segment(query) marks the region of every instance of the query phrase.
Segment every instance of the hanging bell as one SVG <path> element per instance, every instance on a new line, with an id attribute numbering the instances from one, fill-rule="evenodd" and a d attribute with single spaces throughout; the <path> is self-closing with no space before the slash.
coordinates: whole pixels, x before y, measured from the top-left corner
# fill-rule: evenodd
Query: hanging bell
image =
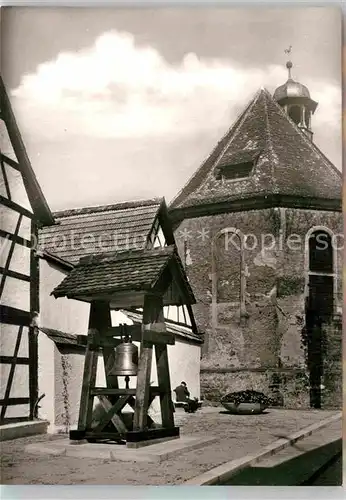
<path id="1" fill-rule="evenodd" d="M 137 346 L 132 343 L 132 339 L 128 336 L 126 336 L 122 339 L 122 343 L 117 346 L 115 350 L 115 359 L 114 364 L 112 368 L 109 373 L 109 375 L 122 376 L 136 376 L 138 368 L 138 350 Z"/>

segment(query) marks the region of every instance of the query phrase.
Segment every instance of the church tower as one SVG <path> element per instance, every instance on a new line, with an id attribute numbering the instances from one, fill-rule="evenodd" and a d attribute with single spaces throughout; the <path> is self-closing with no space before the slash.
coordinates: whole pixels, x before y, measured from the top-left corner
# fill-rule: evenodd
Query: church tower
<path id="1" fill-rule="evenodd" d="M 291 61 L 289 61 L 285 64 L 288 70 L 288 79 L 285 84 L 282 85 L 277 88 L 274 93 L 274 100 L 284 109 L 287 114 L 300 129 L 312 140 L 313 134 L 311 127 L 311 117 L 314 113 L 317 107 L 318 103 L 311 99 L 309 89 L 302 84 L 292 79 L 291 72 L 293 66 Z"/>
<path id="2" fill-rule="evenodd" d="M 170 205 L 170 215 L 175 225 L 176 239 L 197 303 L 193 308 L 198 328 L 205 334 L 201 367 L 201 390 L 205 399 L 217 403 L 225 393 L 245 389 L 260 390 L 274 398 L 278 404 L 290 407 L 328 407 L 341 405 L 341 365 L 342 247 L 339 237 L 343 232 L 342 205 L 342 175 L 312 141 L 311 116 L 318 107 L 305 86 L 293 80 L 291 75 L 292 63 L 288 62 L 288 80 L 272 94 L 261 88 Z"/>

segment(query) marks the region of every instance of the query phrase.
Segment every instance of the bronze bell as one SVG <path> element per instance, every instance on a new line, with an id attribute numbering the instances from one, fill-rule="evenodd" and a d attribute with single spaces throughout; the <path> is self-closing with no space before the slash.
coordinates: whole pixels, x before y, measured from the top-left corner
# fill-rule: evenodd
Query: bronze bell
<path id="1" fill-rule="evenodd" d="M 127 336 L 122 338 L 122 343 L 117 346 L 115 350 L 115 359 L 114 364 L 112 368 L 109 373 L 109 375 L 124 376 L 136 376 L 138 368 L 138 350 L 137 346 L 132 343 L 131 337 Z"/>

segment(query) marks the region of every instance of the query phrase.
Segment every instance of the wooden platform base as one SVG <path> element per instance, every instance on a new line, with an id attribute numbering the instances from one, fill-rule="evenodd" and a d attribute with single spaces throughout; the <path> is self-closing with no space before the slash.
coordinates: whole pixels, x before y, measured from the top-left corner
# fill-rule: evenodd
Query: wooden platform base
<path id="1" fill-rule="evenodd" d="M 171 428 L 162 428 L 150 429 L 143 431 L 131 431 L 126 434 L 126 439 L 127 443 L 136 443 L 145 441 L 149 441 L 157 439 L 161 439 L 171 437 L 179 437 L 179 427 L 175 427 Z"/>
<path id="2" fill-rule="evenodd" d="M 71 430 L 69 434 L 70 441 L 84 441 L 86 440 L 90 443 L 104 441 L 113 441 L 128 445 L 128 447 L 135 447 L 139 443 L 144 443 L 151 444 L 155 442 L 161 442 L 166 439 L 179 438 L 179 427 L 175 427 L 171 428 L 156 428 L 143 431 L 130 431 L 126 433 L 125 438 L 115 432 L 101 432 L 97 433 L 90 431 Z"/>

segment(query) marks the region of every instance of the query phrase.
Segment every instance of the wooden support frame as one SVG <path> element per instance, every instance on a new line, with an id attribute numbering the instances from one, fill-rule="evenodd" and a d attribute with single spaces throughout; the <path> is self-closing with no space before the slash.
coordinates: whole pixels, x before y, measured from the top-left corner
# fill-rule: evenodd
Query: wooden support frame
<path id="1" fill-rule="evenodd" d="M 174 424 L 174 409 L 171 397 L 171 392 L 167 345 L 173 345 L 175 341 L 174 334 L 166 332 L 163 311 L 163 300 L 161 295 L 155 294 L 147 294 L 144 300 L 143 325 L 111 327 L 109 303 L 105 302 L 95 301 L 91 303 L 90 315 L 82 389 L 81 396 L 78 429 L 70 432 L 70 438 L 74 440 L 86 439 L 92 442 L 99 440 L 112 439 L 116 441 L 125 440 L 132 444 L 138 442 L 158 439 L 179 437 L 179 430 Z M 133 339 L 141 342 L 141 348 L 138 367 L 136 388 L 119 388 L 117 376 L 109 373 L 115 361 L 114 348 L 122 341 L 118 338 L 122 335 L 131 335 Z M 148 412 L 149 408 L 156 396 L 160 398 L 162 425 L 158 430 Z M 95 385 L 96 377 L 97 361 L 102 351 L 105 370 L 107 387 L 99 387 Z M 158 386 L 150 386 L 153 352 L 156 360 L 158 381 Z M 93 415 L 93 403 L 96 396 L 105 412 L 96 421 Z M 122 412 L 127 404 L 134 410 L 131 426 L 125 421 Z M 110 431 L 110 424 L 113 424 L 114 431 Z"/>

